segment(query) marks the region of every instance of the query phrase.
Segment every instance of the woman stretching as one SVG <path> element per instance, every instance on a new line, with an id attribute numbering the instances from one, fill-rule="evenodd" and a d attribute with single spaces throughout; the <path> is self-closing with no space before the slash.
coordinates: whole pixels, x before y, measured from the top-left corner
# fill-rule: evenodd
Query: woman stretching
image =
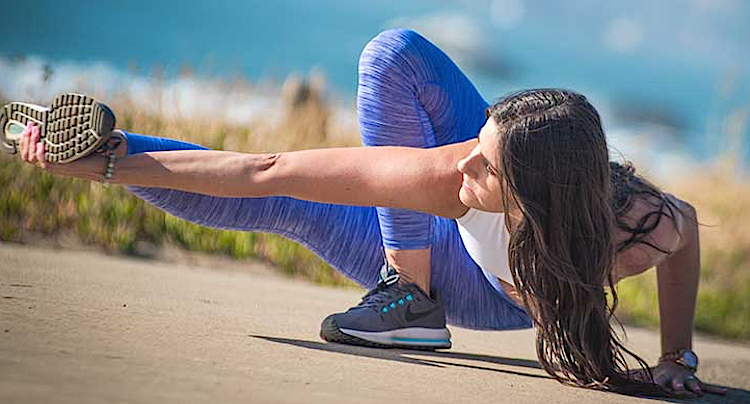
<path id="1" fill-rule="evenodd" d="M 562 382 L 627 392 L 667 391 L 700 394 L 707 389 L 696 377 L 697 357 L 690 347 L 699 271 L 699 246 L 695 209 L 635 175 L 632 167 L 611 163 L 598 114 L 583 96 L 571 91 L 548 89 L 519 92 L 489 106 L 453 62 L 439 49 L 412 30 L 392 30 L 379 34 L 365 48 L 360 59 L 357 107 L 363 144 L 376 147 L 325 149 L 266 154 L 213 151 L 181 141 L 112 130 L 115 118 L 105 105 L 80 95 L 61 95 L 50 108 L 13 102 L 2 109 L 3 148 L 53 173 L 126 185 L 135 195 L 176 216 L 210 227 L 278 233 L 305 245 L 350 279 L 370 290 L 357 306 L 324 319 L 320 336 L 329 341 L 383 347 L 449 348 L 451 337 L 444 324 L 483 330 L 507 330 L 537 326 L 537 352 L 542 368 Z M 614 284 L 621 279 L 644 271 L 657 265 L 663 354 L 653 369 L 619 343 L 610 323 L 617 301 Z M 624 357 L 632 356 L 643 369 L 629 373 Z"/>

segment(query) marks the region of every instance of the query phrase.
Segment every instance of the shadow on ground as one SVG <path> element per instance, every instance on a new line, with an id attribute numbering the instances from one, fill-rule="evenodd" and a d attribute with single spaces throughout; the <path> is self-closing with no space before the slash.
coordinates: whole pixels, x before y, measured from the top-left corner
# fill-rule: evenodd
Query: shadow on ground
<path id="1" fill-rule="evenodd" d="M 555 380 L 542 372 L 539 362 L 531 360 L 457 352 L 433 351 L 424 351 L 401 349 L 384 349 L 353 346 L 334 343 L 327 343 L 287 338 L 256 335 L 249 335 L 249 337 L 260 339 L 271 342 L 295 346 L 303 348 L 392 361 L 440 368 L 451 367 L 457 367 L 488 371 L 540 379 Z M 694 399 L 656 398 L 651 399 L 661 401 L 677 403 L 710 404 L 750 404 L 750 391 L 736 388 L 725 387 L 727 391 L 727 396 L 713 395 L 707 395 Z M 484 364 L 491 364 L 507 366 L 525 369 L 531 369 L 532 373 L 521 371 L 490 367 Z M 478 364 L 471 364 L 456 362 L 456 360 L 475 362 Z"/>
<path id="2" fill-rule="evenodd" d="M 286 338 L 255 335 L 248 335 L 251 337 L 282 344 L 292 345 L 309 349 L 326 351 L 358 356 L 441 368 L 446 367 L 458 367 L 497 372 L 502 373 L 544 379 L 552 379 L 543 373 L 537 361 L 455 352 L 425 351 L 402 349 L 385 349 L 361 347 L 332 343 L 327 343 Z M 470 361 L 518 367 L 538 370 L 538 373 L 531 373 L 502 369 L 475 364 L 470 364 L 448 361 L 448 359 Z"/>

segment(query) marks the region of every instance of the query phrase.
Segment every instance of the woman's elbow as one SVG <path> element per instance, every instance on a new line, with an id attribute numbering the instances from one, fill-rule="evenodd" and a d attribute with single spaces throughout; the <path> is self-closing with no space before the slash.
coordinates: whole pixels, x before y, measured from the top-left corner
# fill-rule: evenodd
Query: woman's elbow
<path id="1" fill-rule="evenodd" d="M 676 243 L 674 250 L 678 250 L 697 239 L 698 233 L 698 223 L 697 212 L 694 206 L 687 202 L 671 194 L 665 194 L 665 196 L 673 208 L 671 213 L 673 225 L 671 230 L 675 233 Z"/>
<path id="2" fill-rule="evenodd" d="M 227 161 L 225 176 L 229 181 L 217 181 L 217 186 L 220 190 L 220 196 L 233 197 L 261 197 L 273 195 L 273 186 L 277 173 L 276 164 L 281 154 L 238 154 L 237 158 Z"/>

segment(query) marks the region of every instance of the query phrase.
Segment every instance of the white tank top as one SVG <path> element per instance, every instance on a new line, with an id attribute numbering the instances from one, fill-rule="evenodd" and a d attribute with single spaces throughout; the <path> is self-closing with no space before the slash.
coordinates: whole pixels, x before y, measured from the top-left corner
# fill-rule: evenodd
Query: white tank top
<path id="1" fill-rule="evenodd" d="M 505 225 L 505 218 L 503 213 L 481 211 L 470 208 L 466 214 L 456 219 L 459 232 L 466 249 L 472 258 L 487 275 L 491 274 L 512 285 L 513 281 L 509 266 L 508 251 L 510 236 Z"/>

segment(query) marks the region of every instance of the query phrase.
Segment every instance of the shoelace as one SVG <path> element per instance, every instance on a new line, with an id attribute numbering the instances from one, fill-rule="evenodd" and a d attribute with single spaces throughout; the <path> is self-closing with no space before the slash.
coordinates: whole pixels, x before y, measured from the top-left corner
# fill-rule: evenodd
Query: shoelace
<path id="1" fill-rule="evenodd" d="M 384 283 L 379 283 L 376 288 L 367 293 L 362 299 L 362 301 L 356 306 L 370 308 L 377 311 L 382 304 L 393 300 L 397 300 L 393 296 L 399 294 L 402 290 L 399 284 L 388 285 Z"/>

